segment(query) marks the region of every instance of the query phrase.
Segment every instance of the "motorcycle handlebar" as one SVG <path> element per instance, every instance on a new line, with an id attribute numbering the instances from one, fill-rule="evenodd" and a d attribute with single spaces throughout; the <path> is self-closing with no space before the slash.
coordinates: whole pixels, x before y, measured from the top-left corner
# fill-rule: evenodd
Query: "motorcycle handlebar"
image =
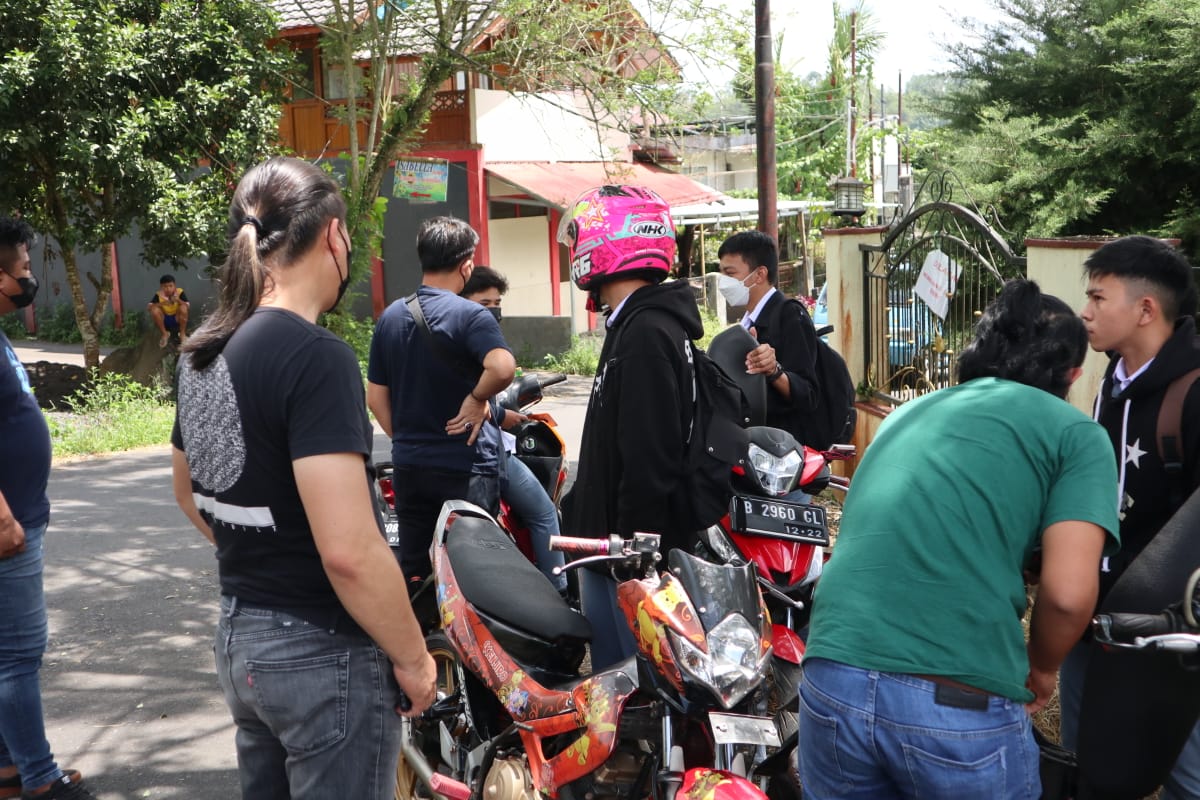
<path id="1" fill-rule="evenodd" d="M 1156 636 L 1173 633 L 1184 632 L 1175 616 L 1169 613 L 1150 614 L 1130 613 L 1110 613 L 1096 616 L 1092 624 L 1100 641 L 1131 642 L 1138 637 Z"/>
<path id="2" fill-rule="evenodd" d="M 539 383 L 542 389 L 551 386 L 567 381 L 567 375 L 562 373 L 556 373 L 544 379 L 539 380 Z"/>
<path id="3" fill-rule="evenodd" d="M 549 538 L 549 550 L 558 551 L 575 556 L 603 556 L 620 554 L 622 542 L 619 537 L 613 537 L 602 539 L 562 536 L 555 535 Z"/>

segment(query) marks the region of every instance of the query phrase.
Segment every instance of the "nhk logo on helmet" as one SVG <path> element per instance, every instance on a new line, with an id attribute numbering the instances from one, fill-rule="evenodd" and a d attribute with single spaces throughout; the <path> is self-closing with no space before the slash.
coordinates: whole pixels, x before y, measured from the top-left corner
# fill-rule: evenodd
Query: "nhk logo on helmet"
<path id="1" fill-rule="evenodd" d="M 668 235 L 669 231 L 668 226 L 660 221 L 641 221 L 632 225 L 629 230 L 630 234 L 637 236 L 648 237 L 660 237 Z"/>

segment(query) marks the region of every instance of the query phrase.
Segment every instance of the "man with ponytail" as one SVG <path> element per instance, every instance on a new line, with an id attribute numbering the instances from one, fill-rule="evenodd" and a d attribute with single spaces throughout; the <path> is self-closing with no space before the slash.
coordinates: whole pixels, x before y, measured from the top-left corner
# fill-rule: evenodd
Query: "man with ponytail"
<path id="1" fill-rule="evenodd" d="M 350 246 L 345 224 L 346 207 L 336 183 L 319 168 L 294 158 L 274 158 L 250 170 L 239 183 L 230 209 L 229 254 L 219 274 L 219 307 L 184 345 L 179 365 L 177 418 L 172 437 L 175 496 L 183 512 L 216 548 L 222 598 L 214 646 L 218 679 L 234 719 L 242 794 L 254 800 L 343 797 L 383 800 L 393 797 L 400 741 L 399 688 L 411 699 L 405 715 L 420 713 L 434 698 L 435 669 L 410 606 L 401 573 L 386 544 L 373 497 L 369 459 L 373 436 L 356 358 L 348 345 L 315 323 L 319 315 L 336 307 L 349 282 Z"/>
<path id="2" fill-rule="evenodd" d="M 1005 798 L 1035 800 L 1040 797 L 1039 752 L 1028 715 L 1044 706 L 1054 691 L 1058 667 L 1091 618 L 1098 586 L 1095 564 L 1117 546 L 1116 506 L 1110 502 L 1115 469 L 1103 429 L 1064 400 L 1087 352 L 1087 332 L 1070 307 L 1026 280 L 1009 281 L 980 318 L 974 340 L 959 357 L 960 384 L 905 403 L 886 419 L 856 471 L 832 557 L 817 588 L 801 686 L 799 769 L 805 798 Z M 1040 548 L 1040 582 L 1027 643 L 1020 622 L 1027 609 L 1023 574 Z"/>

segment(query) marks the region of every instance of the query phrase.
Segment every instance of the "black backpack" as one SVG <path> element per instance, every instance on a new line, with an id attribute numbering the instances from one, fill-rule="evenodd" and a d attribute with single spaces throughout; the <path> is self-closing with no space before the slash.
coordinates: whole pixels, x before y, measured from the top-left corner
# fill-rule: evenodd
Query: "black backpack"
<path id="1" fill-rule="evenodd" d="M 820 450 L 827 450 L 831 445 L 849 443 L 853 437 L 857 420 L 856 391 L 844 359 L 821 338 L 816 336 L 815 373 L 820 392 L 817 408 L 803 419 L 801 431 L 790 431 L 806 446 Z M 768 323 L 768 330 L 776 329 L 775 321 L 784 304 L 778 304 L 773 318 Z M 802 303 L 795 299 L 789 299 L 785 302 L 797 303 L 808 314 Z"/>
<path id="2" fill-rule="evenodd" d="M 694 398 L 692 426 L 685 444 L 684 502 L 685 524 L 689 530 L 701 530 L 719 522 L 729 510 L 729 502 L 733 492 L 731 481 L 733 466 L 745 466 L 750 437 L 744 427 L 750 422 L 747 404 L 742 389 L 706 352 L 687 341 L 685 347 L 692 363 Z"/>

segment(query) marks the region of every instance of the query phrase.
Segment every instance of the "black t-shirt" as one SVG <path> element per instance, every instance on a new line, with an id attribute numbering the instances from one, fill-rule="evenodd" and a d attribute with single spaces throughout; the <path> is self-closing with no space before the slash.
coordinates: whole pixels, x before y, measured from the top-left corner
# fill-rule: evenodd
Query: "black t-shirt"
<path id="1" fill-rule="evenodd" d="M 25 528 L 32 528 L 47 524 L 49 516 L 47 489 L 51 463 L 51 441 L 47 424 L 34 396 L 28 376 L 5 335 L 0 331 L 0 489 L 16 520 Z"/>
<path id="2" fill-rule="evenodd" d="M 234 333 L 220 356 L 201 372 L 192 368 L 189 356 L 180 360 L 177 416 L 172 442 L 186 453 L 196 502 L 215 534 L 222 592 L 250 603 L 274 607 L 334 606 L 340 604 L 324 571 L 295 483 L 292 461 L 306 456 L 350 452 L 364 456 L 364 480 L 368 481 L 372 431 L 366 412 L 362 377 L 352 349 L 332 333 L 282 309 L 261 308 Z"/>

